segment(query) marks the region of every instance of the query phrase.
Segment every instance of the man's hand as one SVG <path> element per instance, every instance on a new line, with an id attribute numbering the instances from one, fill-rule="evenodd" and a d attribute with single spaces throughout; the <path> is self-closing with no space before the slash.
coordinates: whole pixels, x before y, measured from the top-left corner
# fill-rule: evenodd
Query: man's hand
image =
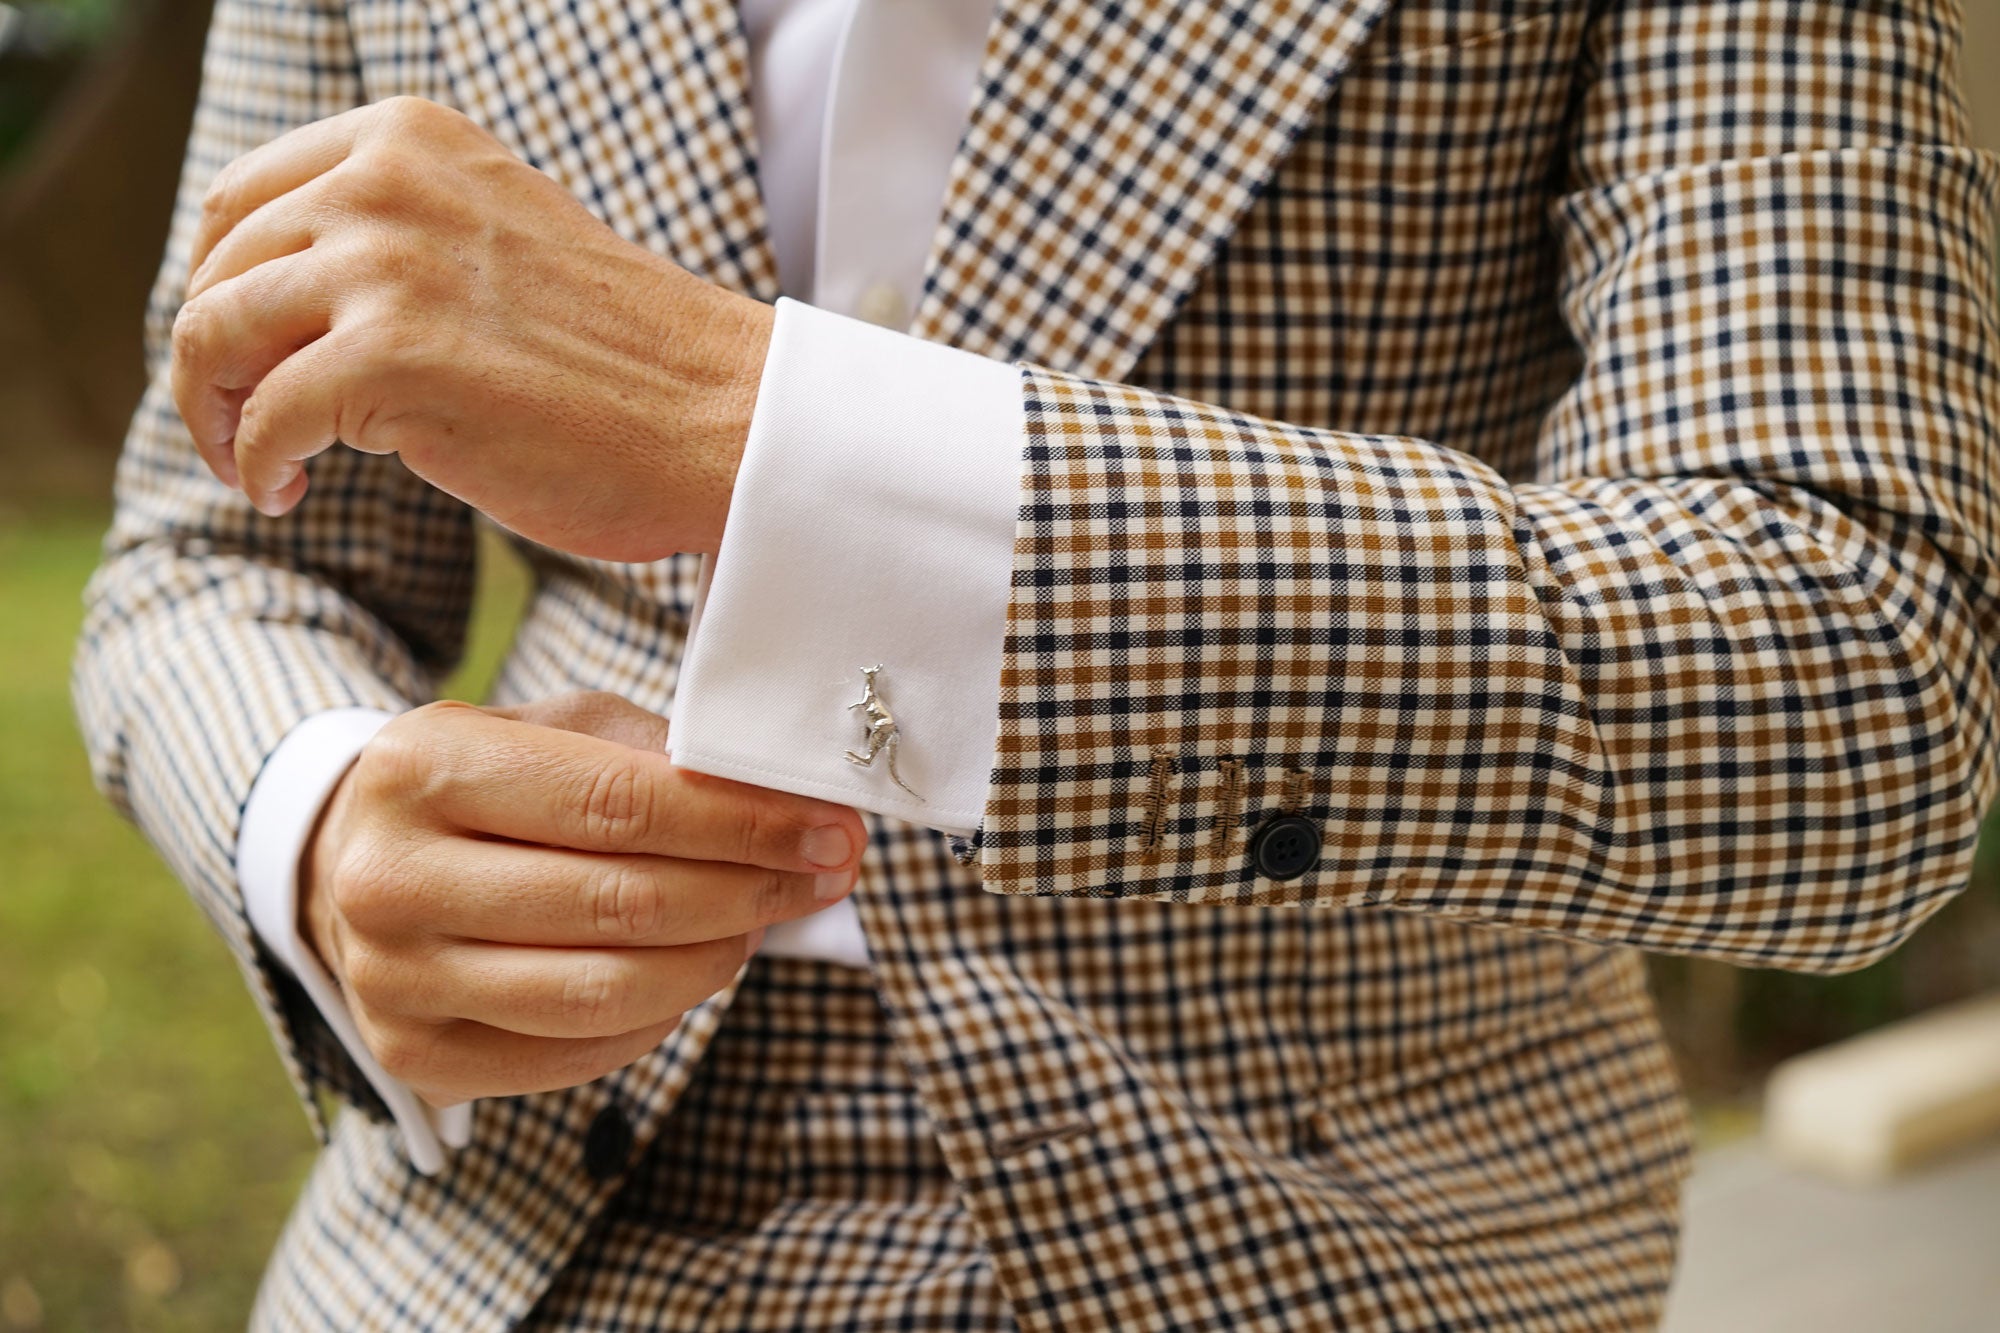
<path id="1" fill-rule="evenodd" d="M 363 1038 L 388 1071 L 435 1105 L 578 1085 L 623 1067 L 659 1043 L 686 1011 L 728 983 L 769 924 L 817 912 L 851 891 L 867 836 L 851 809 L 677 770 L 662 753 L 667 722 L 615 696 L 583 693 L 512 711 L 437 703 L 394 720 L 369 744 L 334 793 L 300 865 L 300 913 L 307 937 L 342 985 Z"/>
<path id="2" fill-rule="evenodd" d="M 770 336 L 771 309 L 695 278 L 662 257 L 618 237 L 550 178 L 530 167 L 459 112 L 407 96 L 360 108 L 295 130 L 231 163 L 213 182 L 191 250 L 192 279 L 173 334 L 173 391 L 205 461 L 270 515 L 286 513 L 306 491 L 302 462 L 339 441 L 369 453 L 399 453 L 410 469 L 525 536 L 562 550 L 610 560 L 642 560 L 717 547 Z"/>

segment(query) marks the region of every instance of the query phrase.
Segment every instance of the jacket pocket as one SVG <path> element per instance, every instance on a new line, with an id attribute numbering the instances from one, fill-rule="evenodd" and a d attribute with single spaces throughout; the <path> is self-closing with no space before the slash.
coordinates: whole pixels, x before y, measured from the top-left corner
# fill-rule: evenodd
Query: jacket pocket
<path id="1" fill-rule="evenodd" d="M 1551 23 L 1560 9 L 1576 7 L 1576 0 L 1405 0 L 1391 5 L 1352 62 L 1357 68 L 1448 59 L 1453 52 Z"/>

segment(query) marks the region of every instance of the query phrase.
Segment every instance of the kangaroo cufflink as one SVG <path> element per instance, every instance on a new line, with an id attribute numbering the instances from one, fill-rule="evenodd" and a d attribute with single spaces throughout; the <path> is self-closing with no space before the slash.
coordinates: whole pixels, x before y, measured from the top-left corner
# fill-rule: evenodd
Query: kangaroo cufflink
<path id="1" fill-rule="evenodd" d="M 921 802 L 926 799 L 902 781 L 896 765 L 900 736 L 899 728 L 884 699 L 877 678 L 883 670 L 883 664 L 859 667 L 864 681 L 863 697 L 848 706 L 848 711 L 860 710 L 864 728 L 865 749 L 859 752 L 850 750 L 844 752 L 847 761 L 861 767 L 871 767 L 878 755 L 885 754 L 889 774 L 896 785 Z"/>

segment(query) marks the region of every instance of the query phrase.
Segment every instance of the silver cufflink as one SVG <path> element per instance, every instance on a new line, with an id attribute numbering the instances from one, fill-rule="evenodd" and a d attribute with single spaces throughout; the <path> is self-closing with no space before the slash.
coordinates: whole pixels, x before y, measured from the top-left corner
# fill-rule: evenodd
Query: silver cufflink
<path id="1" fill-rule="evenodd" d="M 861 710 L 866 748 L 862 751 L 846 750 L 844 755 L 848 762 L 864 768 L 871 767 L 878 755 L 885 753 L 888 771 L 895 784 L 921 802 L 925 800 L 901 779 L 896 766 L 900 735 L 899 728 L 880 691 L 877 680 L 883 664 L 859 667 L 864 680 L 864 697 L 848 706 L 848 711 Z"/>

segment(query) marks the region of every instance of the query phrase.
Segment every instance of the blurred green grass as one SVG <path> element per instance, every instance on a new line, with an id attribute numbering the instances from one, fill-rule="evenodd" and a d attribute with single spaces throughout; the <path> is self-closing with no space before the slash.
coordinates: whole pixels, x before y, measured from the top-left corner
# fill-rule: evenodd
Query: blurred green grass
<path id="1" fill-rule="evenodd" d="M 97 558 L 102 516 L 73 514 L 29 519 L 0 517 L 0 1329 L 206 1333 L 242 1327 L 264 1259 L 315 1150 L 303 1117 L 227 952 L 138 834 L 114 817 L 93 789 L 68 698 L 68 661 L 81 616 L 80 591 Z M 472 648 L 452 690 L 476 698 L 491 678 L 525 590 L 525 576 L 511 558 L 488 561 Z"/>

